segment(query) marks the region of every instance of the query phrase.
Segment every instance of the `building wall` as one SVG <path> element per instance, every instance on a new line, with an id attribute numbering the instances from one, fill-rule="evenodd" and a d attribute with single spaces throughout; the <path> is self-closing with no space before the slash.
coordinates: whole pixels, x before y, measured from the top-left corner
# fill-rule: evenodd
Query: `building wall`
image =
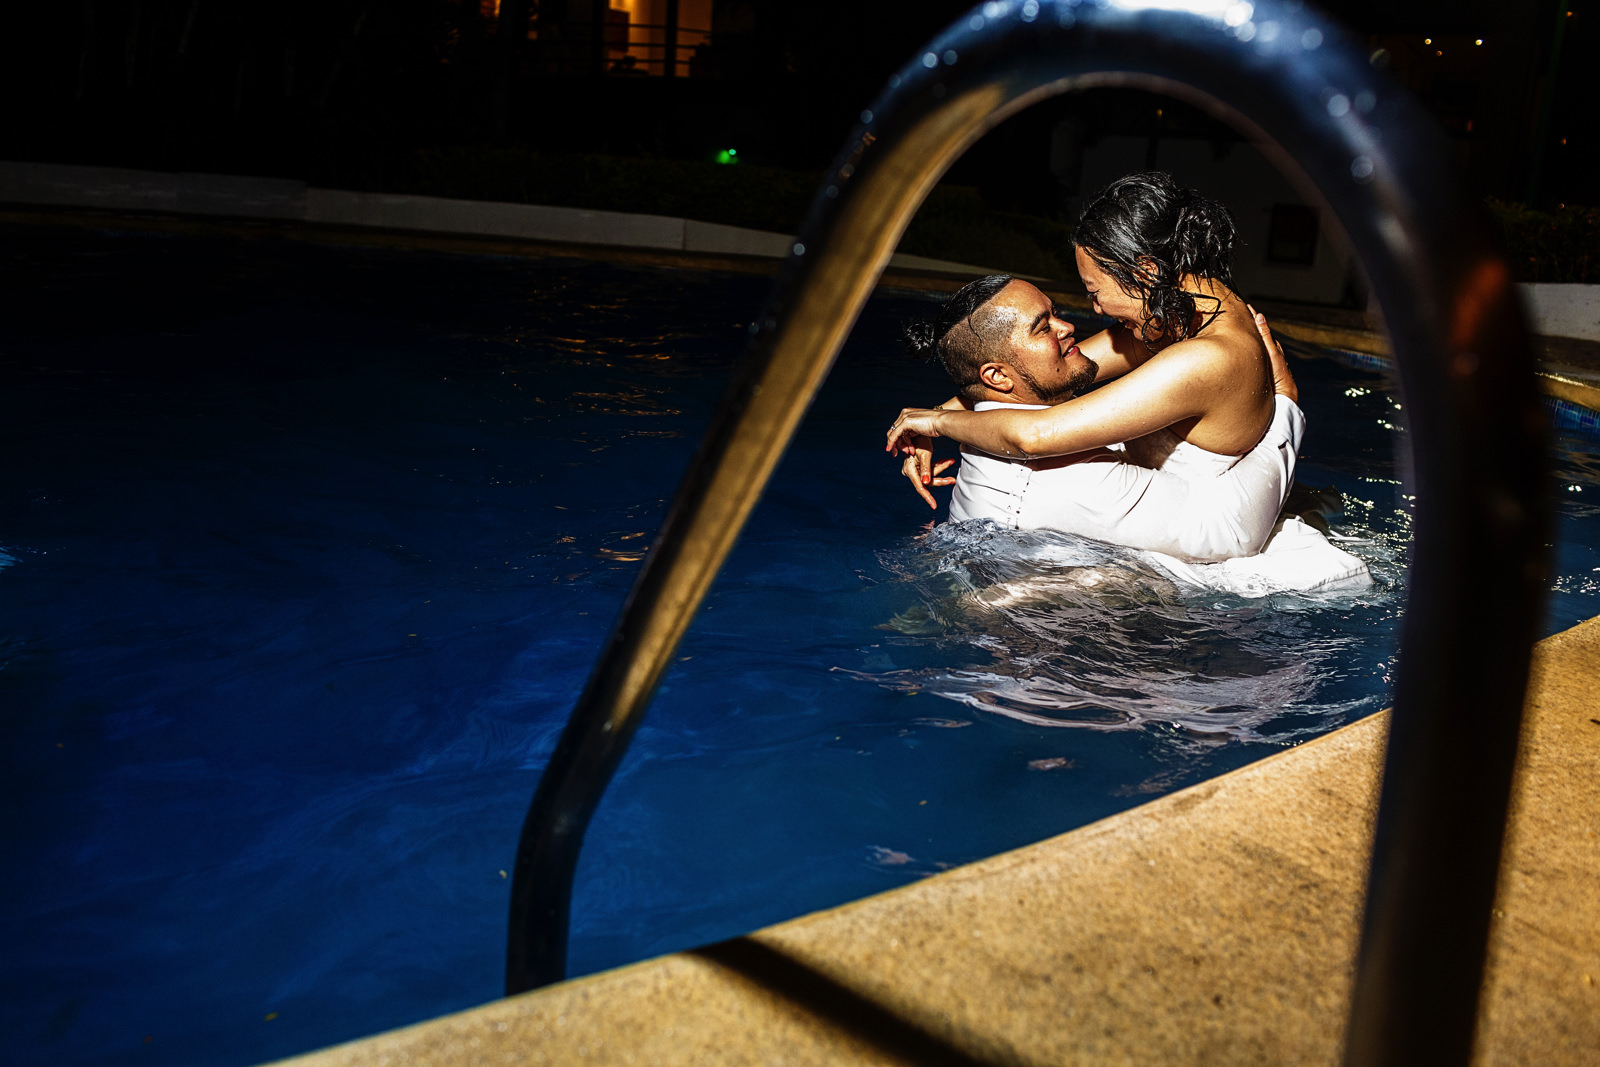
<path id="1" fill-rule="evenodd" d="M 629 39 L 631 46 L 628 51 L 640 71 L 657 76 L 663 74 L 665 34 L 663 30 L 668 14 L 667 0 L 608 0 L 612 9 L 626 12 L 633 27 Z M 696 48 L 708 39 L 712 22 L 712 0 L 678 0 L 678 57 L 680 62 L 676 73 L 681 76 L 689 74 L 688 63 Z"/>

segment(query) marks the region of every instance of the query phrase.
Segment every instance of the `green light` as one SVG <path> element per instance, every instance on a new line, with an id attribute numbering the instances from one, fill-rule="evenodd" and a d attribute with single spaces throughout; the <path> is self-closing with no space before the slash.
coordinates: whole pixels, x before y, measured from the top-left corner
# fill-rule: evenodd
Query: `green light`
<path id="1" fill-rule="evenodd" d="M 716 156 L 716 162 L 720 164 L 733 164 L 737 163 L 737 149 L 723 149 L 718 152 Z"/>

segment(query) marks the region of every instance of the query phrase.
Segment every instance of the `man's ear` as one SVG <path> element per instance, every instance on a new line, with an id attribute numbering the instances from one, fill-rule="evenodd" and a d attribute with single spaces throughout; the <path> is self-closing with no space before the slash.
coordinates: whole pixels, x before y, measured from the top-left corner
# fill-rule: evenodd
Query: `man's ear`
<path id="1" fill-rule="evenodd" d="M 1011 368 L 1006 364 L 995 362 L 990 362 L 982 365 L 978 371 L 978 378 L 981 384 L 992 390 L 1009 394 L 1016 390 L 1016 383 L 1011 374 Z"/>

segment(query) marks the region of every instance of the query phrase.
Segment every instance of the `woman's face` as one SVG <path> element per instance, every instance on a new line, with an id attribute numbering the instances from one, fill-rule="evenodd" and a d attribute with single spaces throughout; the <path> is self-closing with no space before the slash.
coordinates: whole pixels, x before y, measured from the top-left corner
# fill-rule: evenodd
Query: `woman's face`
<path id="1" fill-rule="evenodd" d="M 1123 291 L 1116 279 L 1104 271 L 1095 260 L 1083 247 L 1076 247 L 1075 258 L 1078 272 L 1097 313 L 1115 319 L 1142 340 L 1152 340 L 1144 336 L 1143 325 L 1146 313 L 1144 301 Z"/>

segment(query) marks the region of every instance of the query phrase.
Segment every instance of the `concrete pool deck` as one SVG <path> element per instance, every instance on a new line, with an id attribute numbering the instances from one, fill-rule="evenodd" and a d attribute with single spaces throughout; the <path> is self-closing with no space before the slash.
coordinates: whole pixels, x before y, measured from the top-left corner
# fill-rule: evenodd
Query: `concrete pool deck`
<path id="1" fill-rule="evenodd" d="M 506 1064 L 888 1064 L 1338 1064 L 1386 726 L 1381 714 L 1235 771 L 1047 841 L 723 943 L 598 974 L 284 1062 L 303 1067 Z M 1536 650 L 1480 1009 L 1476 1064 L 1593 1065 L 1600 1042 L 1600 621 L 1599 617 L 1539 643 Z"/>

